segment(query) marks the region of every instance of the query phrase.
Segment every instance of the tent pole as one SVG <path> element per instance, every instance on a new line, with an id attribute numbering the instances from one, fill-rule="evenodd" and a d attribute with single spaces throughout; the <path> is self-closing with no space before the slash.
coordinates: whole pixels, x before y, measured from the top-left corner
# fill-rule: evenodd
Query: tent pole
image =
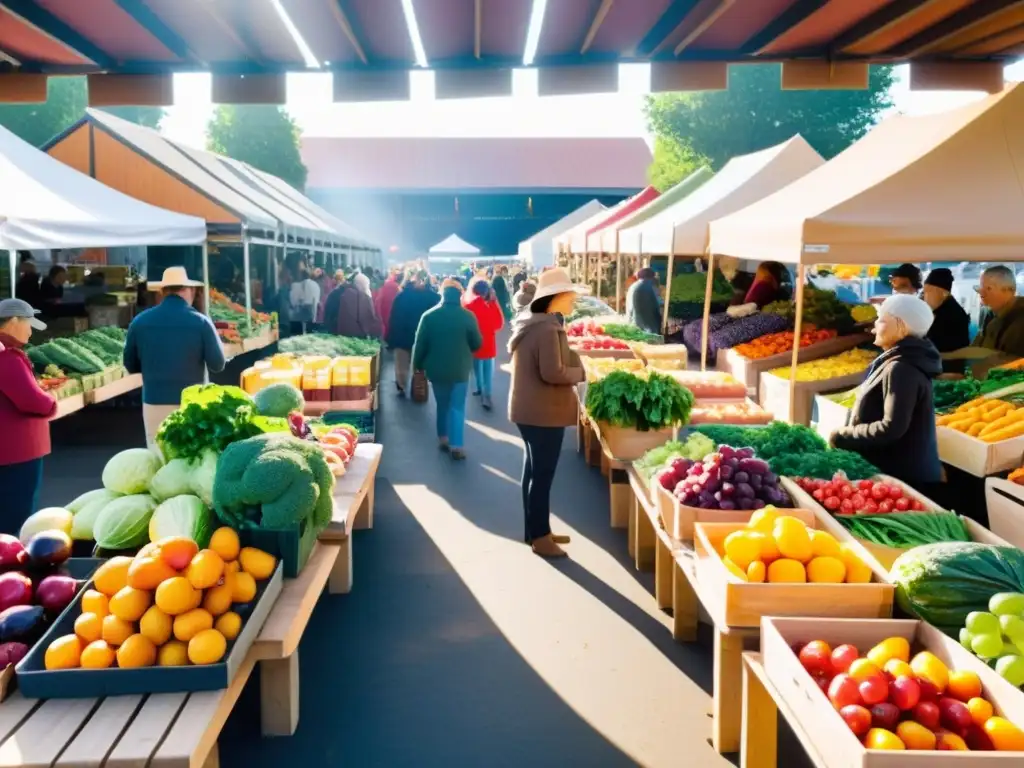
<path id="1" fill-rule="evenodd" d="M 13 249 L 8 251 L 9 259 L 10 281 L 10 298 L 15 298 L 17 279 L 17 251 Z"/>
<path id="2" fill-rule="evenodd" d="M 203 274 L 204 306 L 204 313 L 210 318 L 211 291 L 209 261 L 209 242 L 204 240 L 201 247 L 201 261 Z"/>
<path id="3" fill-rule="evenodd" d="M 243 247 L 243 267 L 245 287 L 245 297 L 246 323 L 248 331 L 251 337 L 252 325 L 252 319 L 251 315 L 252 307 L 251 275 L 250 262 L 250 245 L 247 231 L 243 233 L 242 241 Z"/>
<path id="4" fill-rule="evenodd" d="M 675 236 L 675 228 L 673 227 L 670 249 L 668 256 L 665 289 L 665 297 L 663 307 L 662 330 L 663 335 L 667 330 L 667 324 L 669 312 L 671 289 L 674 267 L 674 253 L 676 249 Z"/>
<path id="5" fill-rule="evenodd" d="M 622 289 L 623 283 L 622 260 L 622 255 L 620 250 L 619 235 L 619 231 L 616 229 L 615 238 L 615 255 L 616 273 L 615 277 L 616 283 L 616 304 L 615 308 L 617 312 L 623 311 L 623 303 Z"/>
<path id="6" fill-rule="evenodd" d="M 806 272 L 806 266 L 800 263 L 797 270 L 797 280 L 795 306 L 794 338 L 792 351 L 791 362 L 789 397 L 789 422 L 793 419 L 795 413 L 796 397 L 796 372 L 800 348 L 800 339 L 802 331 L 802 318 L 803 314 Z"/>
<path id="7" fill-rule="evenodd" d="M 708 253 L 708 266 L 706 276 L 705 301 L 703 310 L 702 329 L 701 360 L 701 371 L 707 371 L 707 357 L 709 337 L 710 317 L 710 309 L 712 294 L 714 262 L 714 253 Z"/>

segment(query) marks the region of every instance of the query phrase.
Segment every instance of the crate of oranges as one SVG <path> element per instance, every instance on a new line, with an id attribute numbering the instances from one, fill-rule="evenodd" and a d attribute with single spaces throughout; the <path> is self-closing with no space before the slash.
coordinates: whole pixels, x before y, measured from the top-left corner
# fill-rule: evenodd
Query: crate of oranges
<path id="1" fill-rule="evenodd" d="M 146 545 L 133 557 L 113 557 L 98 568 L 88 584 L 16 668 L 21 693 L 28 698 L 70 698 L 133 694 L 219 690 L 229 686 L 282 589 L 282 566 L 274 556 L 253 547 L 241 547 L 237 532 L 224 526 L 214 532 L 205 550 L 187 537 L 174 536 Z"/>

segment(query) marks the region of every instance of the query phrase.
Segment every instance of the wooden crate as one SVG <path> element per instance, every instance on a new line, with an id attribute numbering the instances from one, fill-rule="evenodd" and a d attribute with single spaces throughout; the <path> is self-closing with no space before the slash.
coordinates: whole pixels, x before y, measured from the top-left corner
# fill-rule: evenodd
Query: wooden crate
<path id="1" fill-rule="evenodd" d="M 682 541 L 692 541 L 694 537 L 694 524 L 699 523 L 729 523 L 744 524 L 748 522 L 753 514 L 754 510 L 711 510 L 681 504 L 675 496 L 656 482 L 651 485 L 657 495 L 658 509 L 666 530 L 672 537 Z M 816 514 L 808 508 L 784 509 L 785 514 L 799 518 L 809 525 L 815 525 Z"/>
<path id="2" fill-rule="evenodd" d="M 578 355 L 582 357 L 625 359 L 635 357 L 633 352 L 630 348 L 622 349 L 583 349 L 570 344 L 570 349 Z"/>
<path id="3" fill-rule="evenodd" d="M 756 426 L 764 426 L 768 424 L 774 419 L 774 415 L 764 409 L 753 400 L 749 397 L 736 399 L 695 399 L 688 426 L 711 425 L 729 425 L 745 427 Z M 763 419 L 757 423 L 746 421 L 731 421 L 727 418 L 722 420 L 711 420 L 702 418 L 695 410 L 702 407 L 708 407 L 716 405 L 733 405 L 743 403 L 747 404 L 752 410 Z"/>
<path id="4" fill-rule="evenodd" d="M 760 377 L 759 403 L 767 410 L 773 413 L 776 419 L 806 426 L 810 424 L 815 395 L 832 392 L 845 391 L 861 383 L 867 370 L 857 373 L 819 381 L 799 381 L 792 384 L 788 376 L 784 378 L 766 373 Z M 790 387 L 795 385 L 796 391 L 795 403 L 792 410 L 790 406 Z"/>
<path id="5" fill-rule="evenodd" d="M 943 426 L 937 426 L 936 433 L 938 444 L 939 456 L 942 461 L 978 477 L 984 477 L 1020 467 L 1024 461 L 1024 435 L 995 443 L 989 443 L 974 437 Z"/>
<path id="6" fill-rule="evenodd" d="M 847 425 L 851 409 L 841 405 L 832 399 L 830 395 L 816 394 L 813 399 L 812 412 L 812 425 L 820 436 L 828 442 L 833 432 Z"/>
<path id="7" fill-rule="evenodd" d="M 657 447 L 677 437 L 679 428 L 668 427 L 644 432 L 629 428 L 616 427 L 606 422 L 595 422 L 595 427 L 601 440 L 607 447 L 609 455 L 620 461 L 632 461 L 640 458 L 649 450 Z"/>
<path id="8" fill-rule="evenodd" d="M 951 669 L 973 671 L 981 678 L 984 696 L 1000 714 L 1018 725 L 1024 724 L 1024 695 L 957 642 L 922 621 L 892 620 L 781 618 L 771 617 L 762 621 L 761 650 L 766 676 L 791 714 L 795 725 L 810 740 L 813 750 L 829 768 L 944 768 L 947 764 L 971 768 L 994 765 L 1013 766 L 1016 760 L 1024 760 L 1024 752 L 988 752 L 886 751 L 865 749 L 833 707 L 825 694 L 803 668 L 791 645 L 822 639 L 833 647 L 843 643 L 853 644 L 863 652 L 889 637 L 901 636 L 911 642 L 912 653 L 928 649 Z"/>
<path id="9" fill-rule="evenodd" d="M 130 374 L 98 388 L 89 391 L 84 394 L 86 404 L 91 404 L 104 402 L 142 387 L 142 374 Z"/>
<path id="10" fill-rule="evenodd" d="M 733 349 L 719 351 L 716 361 L 716 369 L 730 373 L 745 384 L 749 393 L 758 393 L 760 375 L 768 370 L 791 365 L 793 354 L 789 351 L 768 357 L 757 359 L 745 358 Z M 798 354 L 798 362 L 805 362 L 831 356 L 854 348 L 871 340 L 872 335 L 861 333 L 838 337 L 802 348 Z"/>
<path id="11" fill-rule="evenodd" d="M 1024 487 L 1008 480 L 990 477 L 985 480 L 985 493 L 989 527 L 992 533 L 1019 548 L 1024 548 Z"/>
<path id="12" fill-rule="evenodd" d="M 695 523 L 694 540 L 697 579 L 710 600 L 722 606 L 724 624 L 731 627 L 758 627 L 763 616 L 799 616 L 882 618 L 891 616 L 895 588 L 886 582 L 886 572 L 873 568 L 873 582 L 865 584 L 778 584 L 743 582 L 728 572 L 718 552 L 727 535 L 744 527 L 740 524 L 718 523 Z M 836 536 L 840 541 L 851 545 L 861 559 L 869 566 L 876 565 L 868 552 L 843 530 L 841 536 Z M 821 527 L 816 520 L 815 527 Z"/>

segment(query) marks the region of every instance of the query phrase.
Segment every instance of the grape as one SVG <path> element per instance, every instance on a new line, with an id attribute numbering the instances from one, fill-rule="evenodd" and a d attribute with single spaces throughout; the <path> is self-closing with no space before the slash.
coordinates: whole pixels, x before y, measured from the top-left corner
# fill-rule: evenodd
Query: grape
<path id="1" fill-rule="evenodd" d="M 724 499 L 719 502 L 719 510 L 734 510 L 736 507 L 735 503 L 731 500 L 727 499 Z"/>
<path id="2" fill-rule="evenodd" d="M 974 653 L 980 657 L 985 659 L 996 658 L 1001 655 L 1003 648 L 1003 640 L 998 632 L 995 634 L 975 634 L 971 643 L 971 648 Z"/>
<path id="3" fill-rule="evenodd" d="M 1006 641 L 1004 640 L 1002 653 L 1000 655 L 1001 657 L 1008 656 L 1018 656 L 1022 655 L 1020 650 L 1014 645 L 1012 641 Z"/>
<path id="4" fill-rule="evenodd" d="M 732 497 L 735 493 L 736 488 L 733 484 L 726 482 L 722 484 L 720 491 L 723 497 L 727 498 Z"/>
<path id="5" fill-rule="evenodd" d="M 758 499 L 754 499 L 753 504 L 754 504 L 753 509 L 763 509 L 766 505 L 765 501 Z"/>
<path id="6" fill-rule="evenodd" d="M 997 593 L 990 598 L 988 606 L 991 612 L 999 616 L 1006 615 L 1010 615 L 1019 616 L 1024 615 L 1024 594 L 1018 593 Z"/>
<path id="7" fill-rule="evenodd" d="M 758 490 L 762 488 L 762 476 L 758 475 L 751 476 L 749 481 L 748 481 L 755 490 Z"/>
<path id="8" fill-rule="evenodd" d="M 723 465 L 720 470 L 720 476 L 723 481 L 731 480 L 734 474 L 734 470 L 731 466 Z"/>
<path id="9" fill-rule="evenodd" d="M 1002 634 L 1011 640 L 1024 640 L 1024 620 L 1017 616 L 1013 615 L 1003 615 L 999 617 L 999 621 Z"/>
<path id="10" fill-rule="evenodd" d="M 738 484 L 741 483 L 749 483 L 750 477 L 748 473 L 744 471 L 738 471 L 733 474 L 733 482 Z"/>
<path id="11" fill-rule="evenodd" d="M 778 481 L 778 476 L 771 472 L 766 472 L 762 477 L 764 483 L 771 485 L 777 485 Z"/>
<path id="12" fill-rule="evenodd" d="M 961 628 L 959 632 L 959 640 L 962 646 L 968 650 L 972 650 L 972 645 L 973 635 L 965 628 Z"/>
<path id="13" fill-rule="evenodd" d="M 973 611 L 966 616 L 965 626 L 973 635 L 999 635 L 1001 631 L 1000 622 L 998 618 L 993 614 L 979 611 Z"/>
<path id="14" fill-rule="evenodd" d="M 755 456 L 755 452 L 753 448 L 749 447 L 744 447 L 736 452 L 737 456 L 744 459 L 752 458 Z"/>
<path id="15" fill-rule="evenodd" d="M 738 501 L 738 505 L 740 509 L 745 510 L 754 510 L 754 503 L 753 499 L 749 498 L 740 498 Z"/>
<path id="16" fill-rule="evenodd" d="M 1024 657 L 1016 656 L 1006 656 L 999 659 L 996 663 L 996 672 L 1013 685 L 1017 687 L 1024 685 Z"/>
<path id="17" fill-rule="evenodd" d="M 735 483 L 736 490 L 735 495 L 741 498 L 753 499 L 755 495 L 752 487 L 747 482 L 739 482 Z"/>

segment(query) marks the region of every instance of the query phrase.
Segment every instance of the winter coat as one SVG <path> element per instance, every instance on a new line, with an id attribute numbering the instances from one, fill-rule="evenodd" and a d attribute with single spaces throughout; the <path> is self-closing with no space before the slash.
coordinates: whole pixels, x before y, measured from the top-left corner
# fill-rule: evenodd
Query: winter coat
<path id="1" fill-rule="evenodd" d="M 577 397 L 573 386 L 586 380 L 579 356 L 569 348 L 566 333 L 559 315 L 545 313 L 535 314 L 523 313 L 515 320 L 508 349 L 512 355 L 512 379 L 509 403 L 509 418 L 513 423 L 533 426 L 554 427 L 576 426 L 577 421 Z"/>
<path id="2" fill-rule="evenodd" d="M 492 289 L 502 311 L 503 315 L 506 319 L 511 318 L 513 314 L 511 307 L 511 299 L 505 279 L 500 274 L 492 280 Z"/>
<path id="3" fill-rule="evenodd" d="M 429 381 L 441 384 L 452 384 L 468 381 L 473 364 L 473 353 L 480 349 L 483 341 L 474 314 L 461 306 L 461 292 L 455 288 L 446 288 L 443 292 L 442 303 L 423 314 L 416 333 L 412 355 L 413 370 L 424 370 Z"/>
<path id="4" fill-rule="evenodd" d="M 934 311 L 933 323 L 928 332 L 927 337 L 936 347 L 940 353 L 951 352 L 969 346 L 970 342 L 969 330 L 970 318 L 964 309 L 952 296 L 948 296 L 944 302 Z"/>
<path id="5" fill-rule="evenodd" d="M 382 331 L 380 320 L 376 314 L 370 296 L 349 283 L 345 283 L 332 292 L 325 307 L 324 321 L 327 331 L 336 335 L 355 337 L 369 337 L 380 338 Z"/>
<path id="6" fill-rule="evenodd" d="M 375 309 L 382 325 L 385 338 L 387 337 L 388 327 L 393 306 L 396 299 L 400 292 L 401 288 L 392 275 L 379 289 L 374 300 Z"/>
<path id="7" fill-rule="evenodd" d="M 389 346 L 408 351 L 413 349 L 417 328 L 424 313 L 436 305 L 440 300 L 439 294 L 429 286 L 419 287 L 410 283 L 405 286 L 394 300 L 388 322 L 388 334 L 386 339 Z"/>
<path id="8" fill-rule="evenodd" d="M 31 362 L 23 351 L 19 342 L 5 334 L 0 334 L 0 343 L 4 347 L 0 354 L 0 434 L 3 438 L 0 442 L 0 466 L 16 464 L 40 458 L 49 454 L 51 449 L 49 419 L 56 414 L 57 403 L 55 398 L 41 389 L 35 379 Z"/>
<path id="9" fill-rule="evenodd" d="M 504 326 L 504 320 L 501 309 L 496 301 L 487 301 L 484 297 L 476 296 L 464 306 L 475 316 L 482 338 L 482 346 L 473 354 L 476 359 L 492 359 L 497 356 L 496 343 L 496 334 Z"/>
<path id="10" fill-rule="evenodd" d="M 832 443 L 837 448 L 855 451 L 883 472 L 912 485 L 940 482 L 942 470 L 938 454 L 932 380 L 942 372 L 941 358 L 934 345 L 926 339 L 907 337 L 877 357 L 869 368 L 865 381 L 858 390 L 851 414 L 849 425 L 834 432 Z"/>
<path id="11" fill-rule="evenodd" d="M 986 348 L 1020 357 L 1024 355 L 1024 297 L 1018 297 L 1005 309 L 1001 313 L 990 315 L 984 324 L 981 331 L 974 341 L 972 345 Z"/>
<path id="12" fill-rule="evenodd" d="M 627 293 L 627 314 L 628 320 L 644 331 L 655 334 L 660 334 L 662 327 L 662 316 L 659 298 L 655 284 L 652 280 L 640 280 L 630 287 Z"/>

